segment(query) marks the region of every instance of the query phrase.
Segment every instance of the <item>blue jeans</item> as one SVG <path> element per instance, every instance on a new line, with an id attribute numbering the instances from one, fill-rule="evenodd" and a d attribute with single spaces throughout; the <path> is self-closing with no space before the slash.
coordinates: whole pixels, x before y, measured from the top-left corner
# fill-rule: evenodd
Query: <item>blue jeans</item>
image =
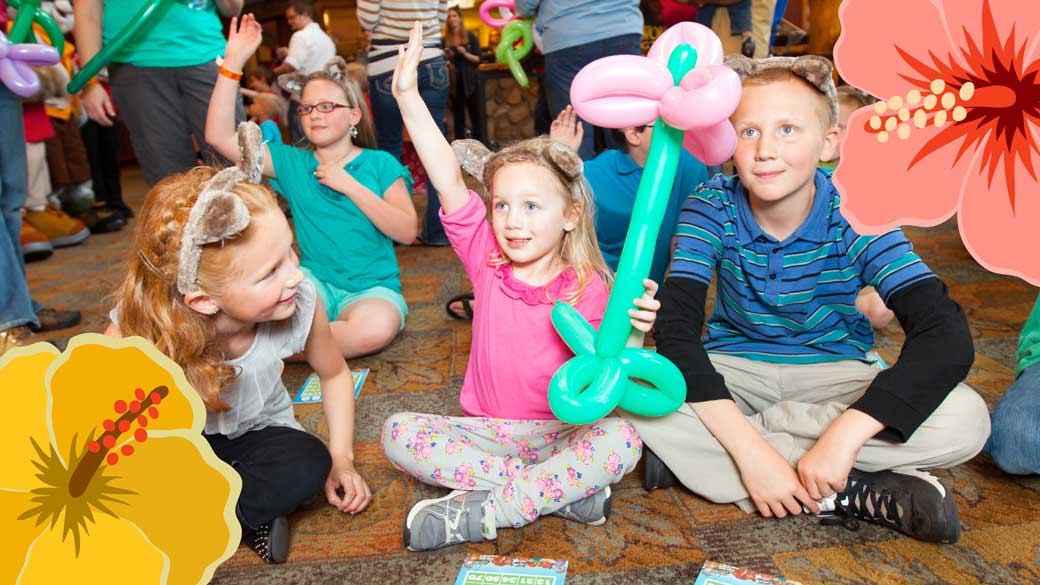
<path id="1" fill-rule="evenodd" d="M 999 400 L 991 415 L 992 419 L 992 433 L 983 451 L 989 453 L 998 467 L 1009 474 L 1040 474 L 1040 363 L 1024 370 Z"/>
<path id="2" fill-rule="evenodd" d="M 577 46 L 570 47 L 545 54 L 545 76 L 544 80 L 551 116 L 554 120 L 570 103 L 570 91 L 572 82 L 578 71 L 591 62 L 604 57 L 623 54 L 634 55 L 641 55 L 641 34 L 628 34 L 599 40 Z M 594 155 L 596 127 L 585 123 L 584 134 L 579 151 L 580 157 L 584 160 L 590 160 Z M 610 149 L 613 145 L 609 132 L 604 132 L 600 129 L 605 147 Z"/>
<path id="3" fill-rule="evenodd" d="M 27 173 L 26 150 L 22 116 L 22 101 L 19 97 L 0 84 L 0 160 L 0 213 L 3 219 L 3 231 L 0 235 L 0 331 L 30 323 L 38 325 L 34 304 L 30 298 L 24 268 L 24 261 L 20 245 L 21 211 L 27 196 Z"/>
<path id="4" fill-rule="evenodd" d="M 751 11 L 751 0 L 745 0 L 725 7 L 729 11 L 730 24 L 730 33 L 734 36 L 740 35 L 745 32 L 752 32 Z M 716 10 L 720 6 L 712 5 L 703 5 L 697 9 L 696 22 L 712 29 L 712 23 Z"/>
<path id="5" fill-rule="evenodd" d="M 372 102 L 373 120 L 379 148 L 393 155 L 398 161 L 402 161 L 403 122 L 398 105 L 392 94 L 392 73 L 369 79 L 369 94 Z M 450 75 L 445 61 L 439 57 L 419 65 L 418 85 L 420 94 L 443 135 L 445 130 L 444 121 L 449 93 Z M 428 201 L 423 221 L 422 239 L 430 244 L 447 244 L 448 240 L 439 216 L 440 204 L 437 194 L 432 182 L 427 180 L 427 193 Z"/>

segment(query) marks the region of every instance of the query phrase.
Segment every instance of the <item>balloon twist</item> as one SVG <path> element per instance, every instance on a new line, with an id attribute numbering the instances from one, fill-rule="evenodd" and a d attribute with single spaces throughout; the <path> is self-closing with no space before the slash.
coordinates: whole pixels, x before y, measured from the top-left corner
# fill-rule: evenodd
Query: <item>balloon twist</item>
<path id="1" fill-rule="evenodd" d="M 527 87 L 529 83 L 527 76 L 520 62 L 530 51 L 533 45 L 532 24 L 530 20 L 513 20 L 506 25 L 502 31 L 501 41 L 496 49 L 496 61 L 507 64 L 514 78 L 520 86 Z M 516 46 L 519 40 L 520 46 Z"/>
<path id="2" fill-rule="evenodd" d="M 34 66 L 52 65 L 58 62 L 59 54 L 53 47 L 37 44 L 11 44 L 6 36 L 0 30 L 0 81 L 11 91 L 20 97 L 27 98 L 33 96 L 39 89 L 40 85 L 39 80 L 32 68 Z"/>
<path id="3" fill-rule="evenodd" d="M 137 37 L 139 31 L 146 31 L 150 29 L 161 15 L 165 13 L 169 6 L 180 0 L 153 0 L 142 7 L 139 11 L 111 41 L 103 46 L 101 50 L 73 77 L 68 86 L 69 93 L 75 93 L 81 90 L 87 82 L 98 74 L 122 49 L 131 38 Z"/>
<path id="4" fill-rule="evenodd" d="M 41 26 L 49 38 L 51 44 L 61 57 L 64 50 L 64 35 L 51 15 L 41 8 L 41 0 L 8 0 L 7 4 L 16 9 L 17 14 L 7 37 L 10 43 L 15 44 L 33 43 L 36 39 L 32 34 L 32 23 L 35 22 Z"/>
<path id="5" fill-rule="evenodd" d="M 661 416 L 680 408 L 686 396 L 685 378 L 673 363 L 649 350 L 624 347 L 632 329 L 628 312 L 635 298 L 640 296 L 653 259 L 655 242 L 668 206 L 683 146 L 711 165 L 729 159 L 735 145 L 735 133 L 728 121 L 740 98 L 740 82 L 735 72 L 722 65 L 721 42 L 704 26 L 685 22 L 666 31 L 654 44 L 647 57 L 614 56 L 594 61 L 581 70 L 572 82 L 571 101 L 581 118 L 599 126 L 619 128 L 654 123 L 647 163 L 636 194 L 632 216 L 613 287 L 599 331 L 595 331 L 572 306 L 557 302 L 552 314 L 553 325 L 576 356 L 564 364 L 550 380 L 549 404 L 557 418 L 573 424 L 587 424 L 608 415 L 616 406 L 644 416 Z"/>

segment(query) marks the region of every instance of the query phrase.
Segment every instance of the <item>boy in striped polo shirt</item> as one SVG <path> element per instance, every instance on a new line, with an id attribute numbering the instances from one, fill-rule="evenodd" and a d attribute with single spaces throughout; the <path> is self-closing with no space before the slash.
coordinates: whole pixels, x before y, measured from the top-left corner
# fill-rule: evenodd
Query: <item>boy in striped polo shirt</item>
<path id="1" fill-rule="evenodd" d="M 737 133 L 736 177 L 716 176 L 691 195 L 681 213 L 670 272 L 659 297 L 662 303 L 656 327 L 657 349 L 680 367 L 688 385 L 687 403 L 674 414 L 656 419 L 627 414 L 647 445 L 646 482 L 648 490 L 678 481 L 712 502 L 733 502 L 745 510 L 778 517 L 809 511 L 832 516 L 823 522 L 855 527 L 858 518 L 879 523 L 925 541 L 956 542 L 961 527 L 953 495 L 937 478 L 920 469 L 953 466 L 972 458 L 984 446 L 990 426 L 984 401 L 963 382 L 973 362 L 974 350 L 965 315 L 898 228 L 879 236 L 858 235 L 841 215 L 838 195 L 827 173 L 817 170 L 818 161 L 830 159 L 838 145 L 837 110 L 830 62 L 820 57 L 776 58 L 754 61 L 738 56 L 727 61 L 743 78 L 743 96 L 731 119 Z M 870 322 L 854 308 L 858 292 L 867 284 L 875 287 L 907 332 L 900 359 L 883 372 L 866 364 L 864 353 L 874 343 Z M 717 277 L 715 306 L 702 341 L 706 293 L 714 272 Z"/>

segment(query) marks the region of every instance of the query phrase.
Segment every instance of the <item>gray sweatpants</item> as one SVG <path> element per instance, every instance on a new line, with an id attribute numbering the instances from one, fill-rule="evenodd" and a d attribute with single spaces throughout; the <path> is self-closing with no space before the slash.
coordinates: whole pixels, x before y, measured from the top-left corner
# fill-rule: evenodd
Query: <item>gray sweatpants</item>
<path id="1" fill-rule="evenodd" d="M 723 377 L 736 403 L 757 431 L 794 467 L 832 422 L 863 394 L 880 370 L 855 360 L 803 365 L 766 363 L 733 356 L 708 354 L 714 366 Z M 990 433 L 990 420 L 984 400 L 967 385 L 960 383 L 904 444 L 870 438 L 861 449 L 853 467 L 863 471 L 918 469 L 953 466 L 968 460 L 980 452 Z M 676 413 L 656 418 L 619 411 L 637 430 L 645 443 L 691 491 L 716 503 L 735 503 L 747 512 L 755 511 L 755 507 L 743 485 L 738 468 L 728 453 L 696 415 L 689 404 L 684 404 Z"/>
<path id="2" fill-rule="evenodd" d="M 196 145 L 200 148 L 205 164 L 226 165 L 227 161 L 218 155 L 204 141 L 204 131 L 209 102 L 218 74 L 218 67 L 213 60 L 196 66 L 161 68 L 114 63 L 109 65 L 111 91 L 118 113 L 129 130 L 131 142 L 149 187 L 169 175 L 189 170 L 197 165 Z M 240 96 L 236 108 L 236 125 L 246 119 Z"/>

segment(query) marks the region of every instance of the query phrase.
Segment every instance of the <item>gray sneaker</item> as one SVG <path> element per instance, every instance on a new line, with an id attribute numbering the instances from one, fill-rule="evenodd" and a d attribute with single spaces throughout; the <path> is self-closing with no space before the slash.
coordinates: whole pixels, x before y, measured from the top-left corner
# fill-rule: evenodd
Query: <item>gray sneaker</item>
<path id="1" fill-rule="evenodd" d="M 493 538 L 495 534 L 485 535 L 484 505 L 490 497 L 489 491 L 454 491 L 443 497 L 421 501 L 413 506 L 406 518 L 403 537 L 405 546 L 412 551 L 433 550 L 456 544 L 468 542 L 482 542 Z"/>
<path id="2" fill-rule="evenodd" d="M 610 516 L 611 510 L 611 490 L 609 485 L 602 490 L 557 510 L 552 514 L 570 520 L 593 526 L 598 526 L 604 524 Z"/>

